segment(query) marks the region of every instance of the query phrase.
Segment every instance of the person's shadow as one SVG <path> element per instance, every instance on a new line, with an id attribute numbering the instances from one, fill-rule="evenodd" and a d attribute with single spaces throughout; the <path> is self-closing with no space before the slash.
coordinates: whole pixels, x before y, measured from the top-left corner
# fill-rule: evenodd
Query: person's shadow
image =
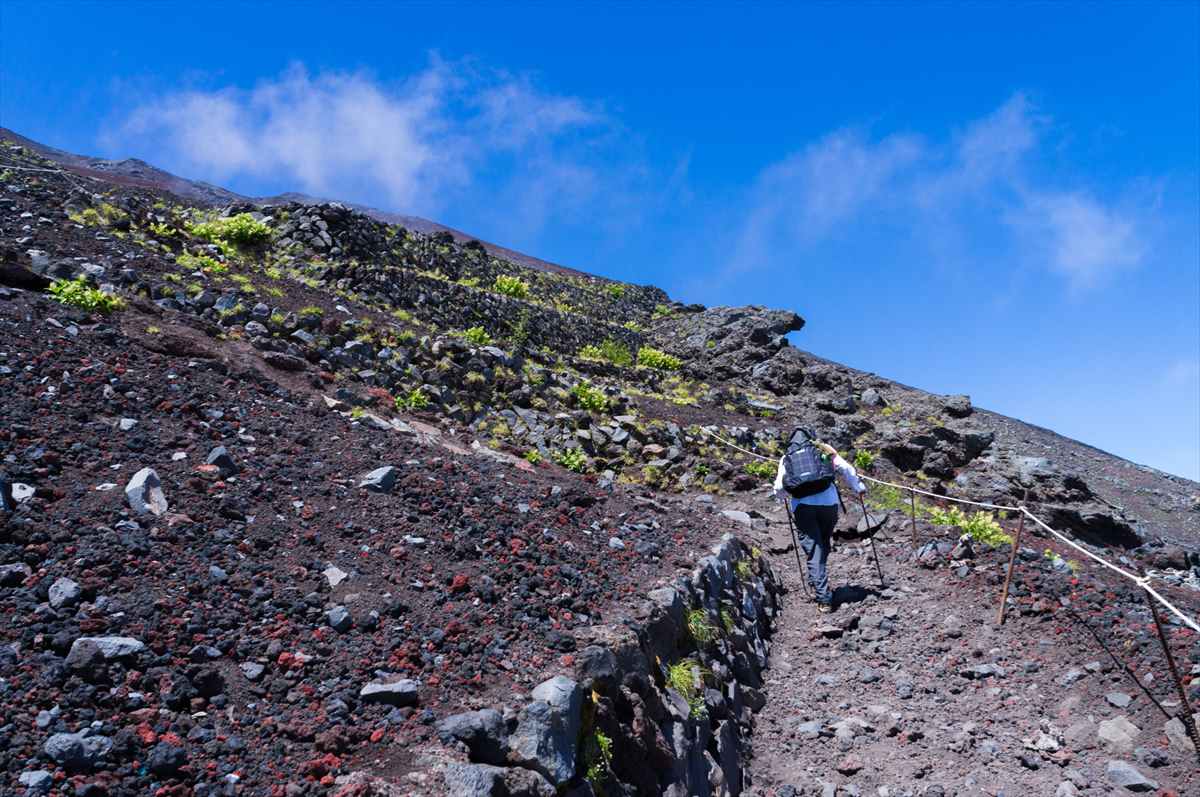
<path id="1" fill-rule="evenodd" d="M 870 596 L 881 597 L 881 593 L 878 589 L 872 588 L 867 588 L 855 585 L 849 585 L 836 587 L 833 591 L 832 603 L 834 607 L 839 607 L 843 605 L 865 601 Z"/>

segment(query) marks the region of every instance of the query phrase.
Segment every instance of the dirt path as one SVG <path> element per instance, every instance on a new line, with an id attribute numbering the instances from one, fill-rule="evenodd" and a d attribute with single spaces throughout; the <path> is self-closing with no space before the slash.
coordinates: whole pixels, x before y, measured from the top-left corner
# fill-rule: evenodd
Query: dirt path
<path id="1" fill-rule="evenodd" d="M 889 587 L 881 590 L 869 547 L 845 544 L 830 557 L 831 581 L 843 603 L 833 615 L 819 615 L 801 590 L 793 552 L 774 553 L 772 563 L 791 591 L 774 642 L 766 686 L 767 705 L 757 717 L 749 794 L 771 797 L 802 795 L 1052 795 L 1132 793 L 1113 781 L 1142 775 L 1148 794 L 1200 794 L 1194 759 L 1164 734 L 1164 716 L 1082 629 L 1064 623 L 1058 612 L 1013 616 L 1003 628 L 995 625 L 996 586 L 1006 559 L 1004 552 L 989 552 L 956 567 L 923 568 L 909 562 L 911 548 L 905 539 L 876 541 Z M 1037 584 L 1019 581 L 1020 600 L 1035 601 Z M 773 526 L 777 552 L 786 545 L 787 525 Z M 1161 703 L 1171 698 L 1164 678 L 1151 688 Z M 1124 762 L 1133 773 L 1111 773 L 1112 761 Z"/>

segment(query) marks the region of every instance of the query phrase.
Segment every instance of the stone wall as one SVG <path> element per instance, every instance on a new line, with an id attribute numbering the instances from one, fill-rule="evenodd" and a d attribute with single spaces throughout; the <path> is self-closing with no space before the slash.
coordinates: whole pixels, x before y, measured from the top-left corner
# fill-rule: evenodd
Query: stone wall
<path id="1" fill-rule="evenodd" d="M 464 753 L 468 761 L 446 764 L 441 772 L 449 794 L 471 797 L 490 795 L 667 795 L 671 797 L 703 797 L 741 794 L 747 787 L 744 770 L 755 714 L 764 704 L 761 673 L 767 663 L 780 586 L 766 559 L 729 534 L 699 563 L 689 579 L 649 592 L 631 623 L 596 627 L 575 631 L 574 672 L 552 678 L 534 689 L 527 704 L 455 715 L 438 725 L 442 741 Z"/>

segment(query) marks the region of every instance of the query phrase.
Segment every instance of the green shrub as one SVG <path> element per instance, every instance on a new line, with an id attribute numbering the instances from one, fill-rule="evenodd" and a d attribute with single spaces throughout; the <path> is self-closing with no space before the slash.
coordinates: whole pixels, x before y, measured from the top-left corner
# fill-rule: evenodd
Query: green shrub
<path id="1" fill-rule="evenodd" d="M 938 507 L 930 507 L 925 511 L 934 525 L 948 525 L 955 526 L 975 541 L 995 547 L 1013 543 L 1012 537 L 1004 533 L 992 514 L 981 510 L 969 516 L 964 513 L 957 505 L 944 510 Z"/>
<path id="2" fill-rule="evenodd" d="M 303 307 L 299 311 L 299 316 L 303 318 L 320 318 L 323 316 L 324 312 L 321 307 L 313 305 Z"/>
<path id="3" fill-rule="evenodd" d="M 181 267 L 191 271 L 202 271 L 208 273 L 221 274 L 227 272 L 227 267 L 212 257 L 205 255 L 194 255 L 184 252 L 177 256 L 176 263 Z"/>
<path id="4" fill-rule="evenodd" d="M 720 616 L 722 624 L 727 634 L 732 633 L 736 627 L 734 615 L 727 608 L 722 608 L 720 611 Z"/>
<path id="5" fill-rule="evenodd" d="M 187 227 L 188 232 L 197 237 L 212 243 L 237 248 L 249 248 L 268 241 L 271 235 L 271 228 L 248 213 L 242 213 L 231 217 L 221 217 L 210 221 L 190 224 Z"/>
<path id="6" fill-rule="evenodd" d="M 754 574 L 751 562 L 744 558 L 738 560 L 734 566 L 735 572 L 740 580 L 747 581 L 751 579 Z"/>
<path id="7" fill-rule="evenodd" d="M 493 341 L 491 337 L 483 327 L 475 326 L 464 331 L 460 334 L 468 341 L 477 346 L 490 346 Z"/>
<path id="8" fill-rule="evenodd" d="M 495 292 L 515 298 L 522 299 L 528 298 L 530 291 L 529 284 L 516 277 L 504 275 L 497 275 L 493 288 Z"/>
<path id="9" fill-rule="evenodd" d="M 585 768 L 585 778 L 591 786 L 594 793 L 601 794 L 601 785 L 608 780 L 612 761 L 612 739 L 596 728 L 585 738 L 583 746 L 583 756 Z"/>
<path id="10" fill-rule="evenodd" d="M 594 412 L 603 412 L 608 409 L 609 401 L 602 391 L 594 387 L 589 383 L 585 381 L 576 384 L 571 388 L 570 392 L 576 399 L 582 408 Z"/>
<path id="11" fill-rule="evenodd" d="M 578 448 L 568 448 L 557 451 L 553 456 L 554 461 L 561 466 L 574 472 L 581 473 L 585 471 L 587 463 L 587 458 L 583 451 Z"/>
<path id="12" fill-rule="evenodd" d="M 48 287 L 55 300 L 63 304 L 79 308 L 89 312 L 97 312 L 103 314 L 107 314 L 124 308 L 125 302 L 119 297 L 91 287 L 83 276 L 71 280 L 56 280 Z"/>
<path id="13" fill-rule="evenodd" d="M 777 470 L 777 464 L 767 460 L 755 460 L 746 463 L 743 467 L 746 473 L 755 476 L 772 479 L 776 476 Z"/>
<path id="14" fill-rule="evenodd" d="M 543 461 L 542 455 L 535 449 L 529 449 L 524 455 L 524 459 L 533 465 L 537 465 Z"/>
<path id="15" fill-rule="evenodd" d="M 864 449 L 856 451 L 854 462 L 855 468 L 861 471 L 871 471 L 876 458 L 872 452 Z"/>
<path id="16" fill-rule="evenodd" d="M 708 620 L 706 613 L 700 609 L 694 609 L 687 613 L 686 622 L 688 633 L 698 644 L 707 644 L 717 638 L 717 630 Z"/>
<path id="17" fill-rule="evenodd" d="M 652 314 L 652 318 L 655 319 L 670 317 L 673 313 L 670 307 L 664 304 L 657 304 L 654 309 Z"/>
<path id="18" fill-rule="evenodd" d="M 688 702 L 693 717 L 701 717 L 707 714 L 703 696 L 703 690 L 696 685 L 693 673 L 693 668 L 699 668 L 701 681 L 705 680 L 709 675 L 708 671 L 690 659 L 684 659 L 668 667 L 666 683 Z"/>
<path id="19" fill-rule="evenodd" d="M 609 338 L 598 346 L 591 344 L 579 349 L 578 356 L 586 359 L 603 360 L 622 367 L 632 365 L 633 357 L 628 347 L 621 343 Z"/>
<path id="20" fill-rule="evenodd" d="M 612 283 L 606 286 L 606 290 L 611 299 L 615 301 L 619 300 L 624 297 L 627 287 L 626 285 L 618 283 Z"/>
<path id="21" fill-rule="evenodd" d="M 463 277 L 456 282 L 460 285 L 471 288 L 477 288 L 481 282 L 478 277 Z"/>
<path id="22" fill-rule="evenodd" d="M 423 391 L 421 387 L 416 387 L 407 393 L 396 397 L 395 401 L 395 405 L 398 410 L 403 410 L 412 411 L 426 409 L 430 403 L 430 399 Z"/>
<path id="23" fill-rule="evenodd" d="M 639 349 L 637 357 L 638 364 L 642 366 L 655 369 L 672 371 L 677 370 L 682 366 L 681 359 L 656 349 L 644 346 Z"/>

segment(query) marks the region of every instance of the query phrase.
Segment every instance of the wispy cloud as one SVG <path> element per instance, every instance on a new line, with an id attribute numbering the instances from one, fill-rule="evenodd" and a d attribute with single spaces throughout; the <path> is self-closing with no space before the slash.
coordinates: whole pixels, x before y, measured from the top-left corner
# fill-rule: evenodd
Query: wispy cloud
<path id="1" fill-rule="evenodd" d="M 631 177 L 645 170 L 628 139 L 616 146 L 620 126 L 596 103 L 540 90 L 529 77 L 433 58 L 426 69 L 399 83 L 385 83 L 365 73 L 313 72 L 298 64 L 250 89 L 223 88 L 174 92 L 154 98 L 133 110 L 107 138 L 110 148 L 146 152 L 189 175 L 214 180 L 254 178 L 279 187 L 350 200 L 381 203 L 401 212 L 435 214 L 449 206 L 467 207 L 484 218 L 501 197 L 512 222 L 530 228 L 594 218 L 621 205 Z"/>
<path id="2" fill-rule="evenodd" d="M 966 122 L 957 133 L 943 136 L 940 142 L 930 134 L 895 133 L 875 140 L 858 128 L 838 130 L 761 170 L 741 215 L 738 254 L 726 268 L 727 277 L 749 267 L 791 257 L 826 240 L 854 234 L 868 215 L 873 225 L 890 224 L 908 231 L 906 237 L 932 254 L 952 252 L 958 257 L 973 254 L 964 242 L 985 240 L 996 241 L 1000 250 L 1029 264 L 1045 267 L 1062 276 L 1073 290 L 1092 288 L 1117 271 L 1138 266 L 1145 260 L 1148 247 L 1147 223 L 1141 211 L 1112 197 L 1101 197 L 1083 186 L 1063 186 L 1038 174 L 1037 161 L 1047 147 L 1052 120 L 1037 110 L 1025 95 L 1017 93 L 984 117 Z"/>

